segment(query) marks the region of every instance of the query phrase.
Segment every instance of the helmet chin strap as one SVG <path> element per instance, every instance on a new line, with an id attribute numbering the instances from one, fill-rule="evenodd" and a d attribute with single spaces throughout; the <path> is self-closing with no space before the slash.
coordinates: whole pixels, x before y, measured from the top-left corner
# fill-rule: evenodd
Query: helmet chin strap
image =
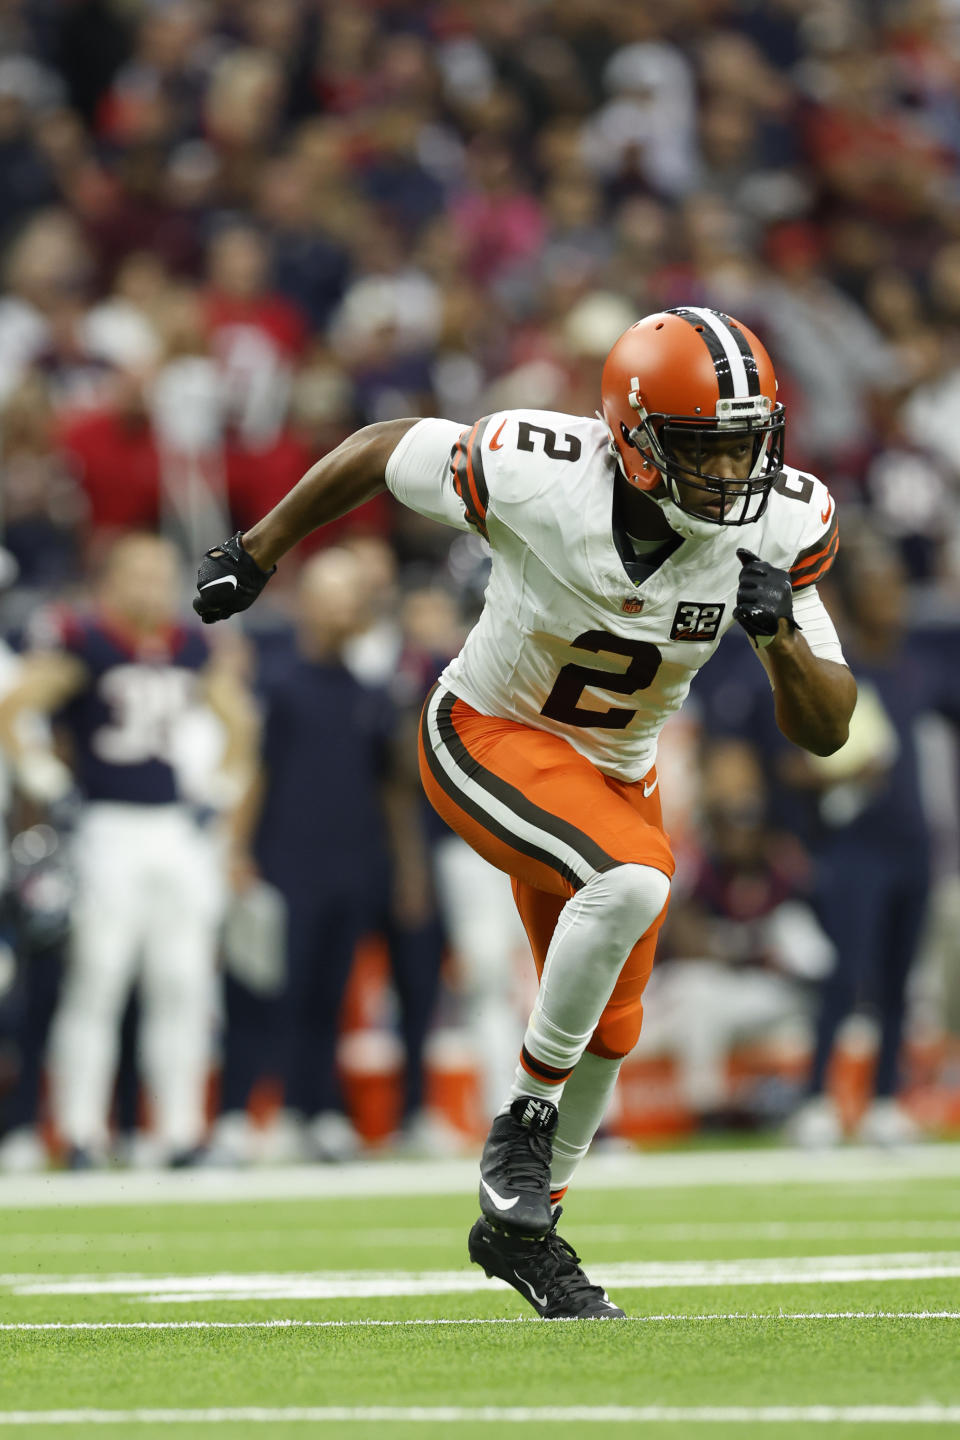
<path id="1" fill-rule="evenodd" d="M 643 491 L 632 485 L 621 455 L 611 436 L 608 449 L 625 483 L 659 507 L 670 529 L 685 539 L 704 540 L 715 537 L 720 527 L 708 520 L 685 511 L 674 502 L 665 483 L 658 486 L 662 493 L 658 494 L 653 491 Z"/>
<path id="2" fill-rule="evenodd" d="M 649 492 L 651 498 L 659 507 L 671 529 L 686 539 L 704 540 L 716 537 L 723 527 L 708 519 L 694 515 L 678 506 L 668 493 L 659 496 Z"/>

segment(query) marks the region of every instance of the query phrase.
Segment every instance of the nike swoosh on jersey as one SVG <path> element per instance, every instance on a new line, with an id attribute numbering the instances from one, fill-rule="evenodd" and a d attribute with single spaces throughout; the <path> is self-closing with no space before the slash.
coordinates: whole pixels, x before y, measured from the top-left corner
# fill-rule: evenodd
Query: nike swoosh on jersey
<path id="1" fill-rule="evenodd" d="M 825 524 L 829 521 L 833 508 L 833 502 L 832 498 L 828 502 L 825 511 L 821 511 L 820 517 L 822 522 Z"/>
<path id="2" fill-rule="evenodd" d="M 238 579 L 234 576 L 225 576 L 214 580 L 199 587 L 202 592 L 217 585 L 227 583 L 232 585 L 236 589 L 238 585 Z"/>
<path id="3" fill-rule="evenodd" d="M 507 422 L 505 419 L 500 425 L 489 443 L 489 449 L 495 451 L 504 447 L 500 442 L 499 438 Z"/>
<path id="4" fill-rule="evenodd" d="M 512 1209 L 519 1201 L 520 1196 L 518 1195 L 508 1200 L 501 1196 L 489 1186 L 487 1182 L 481 1178 L 481 1184 L 497 1208 L 504 1211 Z"/>
<path id="5" fill-rule="evenodd" d="M 514 1270 L 514 1274 L 520 1283 L 524 1285 L 528 1290 L 531 1296 L 536 1303 L 542 1306 L 547 1306 L 547 1297 L 543 1297 L 539 1296 L 531 1284 L 522 1277 Z"/>
<path id="6" fill-rule="evenodd" d="M 658 783 L 658 777 L 655 777 L 654 781 L 648 787 L 644 782 L 643 791 L 644 798 L 649 798 L 653 793 L 657 787 Z"/>

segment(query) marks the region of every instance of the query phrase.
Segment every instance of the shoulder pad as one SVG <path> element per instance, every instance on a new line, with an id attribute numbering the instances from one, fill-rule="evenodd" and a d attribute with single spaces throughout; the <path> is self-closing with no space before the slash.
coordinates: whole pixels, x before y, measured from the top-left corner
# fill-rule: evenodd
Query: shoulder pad
<path id="1" fill-rule="evenodd" d="M 486 536 L 487 511 L 527 500 L 555 482 L 558 464 L 572 469 L 590 462 L 599 444 L 605 448 L 608 441 L 606 428 L 596 420 L 557 412 L 524 409 L 500 411 L 483 417 L 461 435 L 452 454 L 453 480 L 470 524 Z"/>
<path id="2" fill-rule="evenodd" d="M 836 502 L 824 484 L 815 480 L 815 490 L 808 507 L 798 549 L 790 569 L 792 587 L 796 591 L 815 584 L 826 575 L 832 566 L 839 548 L 839 528 Z"/>
<path id="3" fill-rule="evenodd" d="M 771 495 L 767 522 L 769 530 L 780 551 L 784 568 L 789 570 L 793 590 L 799 590 L 816 583 L 829 571 L 837 552 L 839 537 L 836 503 L 825 484 L 815 477 L 786 466 Z"/>

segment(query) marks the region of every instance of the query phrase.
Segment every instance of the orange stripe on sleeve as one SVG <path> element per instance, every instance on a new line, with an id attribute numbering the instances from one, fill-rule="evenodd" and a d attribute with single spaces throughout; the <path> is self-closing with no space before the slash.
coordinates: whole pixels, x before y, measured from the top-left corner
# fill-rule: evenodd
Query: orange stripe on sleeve
<path id="1" fill-rule="evenodd" d="M 834 508 L 833 521 L 825 533 L 820 538 L 798 555 L 790 570 L 791 582 L 794 589 L 802 588 L 812 583 L 829 569 L 837 553 L 839 541 L 839 528 L 837 514 Z"/>
<path id="2" fill-rule="evenodd" d="M 481 423 L 479 420 L 473 427 L 465 446 L 467 478 L 474 504 L 475 513 L 481 523 L 485 521 L 486 507 L 481 498 L 480 492 L 474 470 L 473 455 L 473 447 Z"/>
<path id="3" fill-rule="evenodd" d="M 476 509 L 475 499 L 468 482 L 467 455 L 464 445 L 464 439 L 462 435 L 453 450 L 451 459 L 454 487 L 463 503 L 465 517 L 471 526 L 486 537 L 486 530 L 482 519 Z"/>
<path id="4" fill-rule="evenodd" d="M 837 540 L 839 531 L 838 521 L 835 512 L 833 522 L 823 536 L 799 555 L 791 568 L 791 574 L 803 570 L 821 558 Z"/>
<path id="5" fill-rule="evenodd" d="M 791 582 L 793 590 L 799 590 L 817 582 L 821 578 L 830 570 L 839 548 L 839 536 L 835 535 L 831 544 L 819 560 L 811 562 L 797 571 L 791 571 Z"/>

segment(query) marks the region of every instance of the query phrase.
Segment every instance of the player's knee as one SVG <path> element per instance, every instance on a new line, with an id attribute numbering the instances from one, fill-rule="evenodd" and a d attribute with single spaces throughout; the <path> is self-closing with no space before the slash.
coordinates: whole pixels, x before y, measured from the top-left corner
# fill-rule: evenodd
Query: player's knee
<path id="1" fill-rule="evenodd" d="M 666 905 L 670 889 L 669 879 L 663 872 L 651 866 L 633 863 L 625 863 L 603 873 L 601 877 L 606 895 L 606 913 L 611 923 L 619 921 L 635 931 L 634 939 L 639 939 L 656 921 Z"/>
<path id="2" fill-rule="evenodd" d="M 606 1060 L 622 1060 L 632 1051 L 639 1039 L 643 1016 L 642 1003 L 638 1003 L 602 1016 L 587 1047 L 589 1053 Z"/>
<path id="3" fill-rule="evenodd" d="M 189 1016 L 208 1014 L 213 992 L 212 979 L 201 959 L 201 963 L 189 965 L 173 964 L 163 972 L 149 974 L 144 989 L 144 1003 L 151 1011 Z"/>
<path id="4" fill-rule="evenodd" d="M 128 997 L 131 986 L 130 980 L 122 970 L 86 964 L 82 965 L 75 964 L 63 989 L 60 1008 L 73 1014 L 81 1014 L 101 1021 L 118 1022 Z"/>

